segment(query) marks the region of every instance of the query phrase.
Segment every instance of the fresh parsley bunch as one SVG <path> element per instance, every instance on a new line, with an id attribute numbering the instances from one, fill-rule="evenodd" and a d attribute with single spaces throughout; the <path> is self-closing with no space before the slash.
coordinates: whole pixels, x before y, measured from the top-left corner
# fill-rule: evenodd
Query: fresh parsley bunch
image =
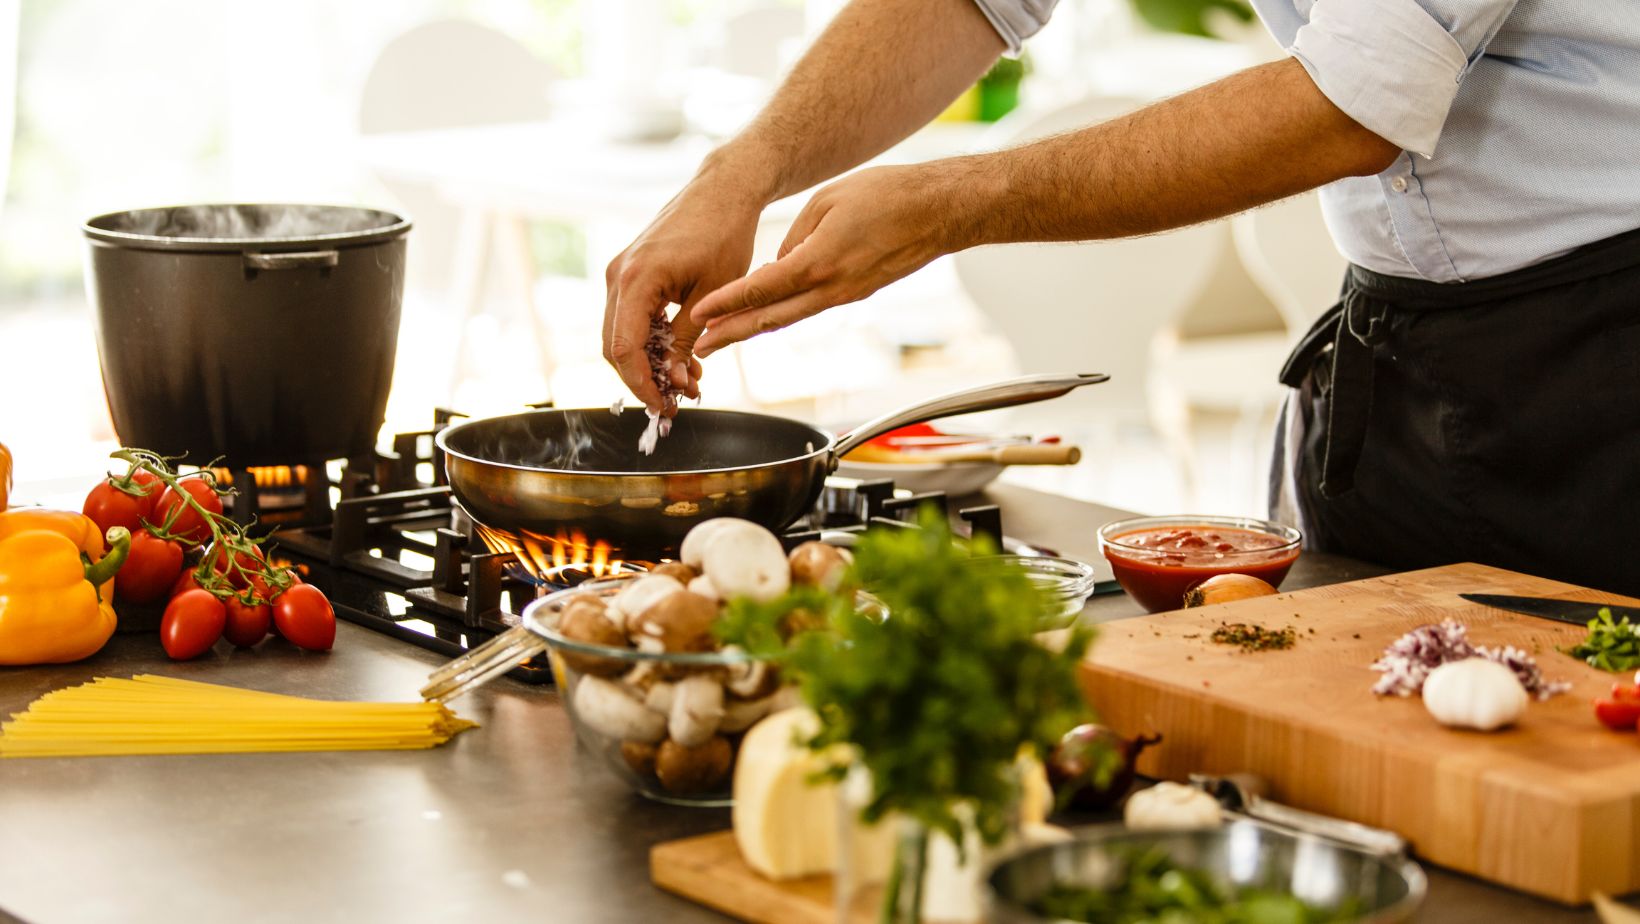
<path id="1" fill-rule="evenodd" d="M 864 587 L 887 607 L 887 619 L 857 606 L 852 590 L 830 595 L 807 587 L 765 604 L 735 601 L 719 624 L 719 635 L 753 653 L 773 658 L 798 679 L 804 696 L 821 718 L 821 731 L 806 744 L 814 750 L 834 754 L 833 745 L 846 744 L 871 773 L 875 793 L 861 814 L 870 823 L 892 812 L 915 819 L 962 845 L 963 819 L 954 809 L 965 804 L 982 838 L 993 843 L 1003 835 L 1018 789 L 1011 769 L 1023 745 L 1046 757 L 1063 733 L 1087 715 L 1076 682 L 1076 666 L 1093 637 L 1088 627 L 1073 628 L 1063 649 L 1050 650 L 1035 639 L 1052 607 L 1020 568 L 975 567 L 973 557 L 994 552 L 986 542 L 957 542 L 942 515 L 924 510 L 917 530 L 875 528 L 860 538 L 845 587 Z M 839 779 L 848 768 L 834 765 L 827 773 Z"/>

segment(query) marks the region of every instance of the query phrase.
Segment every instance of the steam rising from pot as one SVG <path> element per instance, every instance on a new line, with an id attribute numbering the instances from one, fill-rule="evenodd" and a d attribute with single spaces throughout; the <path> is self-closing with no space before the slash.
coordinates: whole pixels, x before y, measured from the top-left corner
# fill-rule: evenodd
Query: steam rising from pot
<path id="1" fill-rule="evenodd" d="M 101 230 L 152 237 L 222 241 L 257 241 L 298 240 L 330 235 L 363 233 L 392 226 L 402 221 L 397 215 L 372 209 L 289 204 L 261 205 L 232 204 L 183 206 L 134 210 L 91 220 L 91 226 Z"/>

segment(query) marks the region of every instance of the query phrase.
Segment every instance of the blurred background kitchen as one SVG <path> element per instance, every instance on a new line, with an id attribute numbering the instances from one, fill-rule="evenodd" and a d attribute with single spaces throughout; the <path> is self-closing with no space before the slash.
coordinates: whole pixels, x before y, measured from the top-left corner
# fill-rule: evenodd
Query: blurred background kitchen
<path id="1" fill-rule="evenodd" d="M 0 0 L 0 434 L 17 454 L 19 481 L 47 494 L 54 484 L 83 485 L 86 465 L 113 446 L 82 275 L 81 221 L 96 214 L 151 205 L 268 201 L 361 203 L 403 212 L 415 220 L 396 373 L 384 432 L 426 428 L 436 405 L 483 415 L 550 398 L 562 406 L 606 406 L 625 390 L 599 357 L 604 267 L 681 185 L 707 150 L 750 116 L 840 0 L 400 0 L 396 2 L 149 0 Z M 1026 371 L 1101 371 L 1114 380 L 1077 396 L 978 423 L 997 431 L 1057 434 L 1084 447 L 1084 461 L 1071 468 L 1014 468 L 1004 478 L 1137 511 L 1262 512 L 1268 437 L 1279 392 L 1275 377 L 1287 346 L 1328 303 L 1343 272 L 1309 196 L 1229 221 L 1130 242 L 979 249 L 943 260 L 862 302 L 714 356 L 702 382 L 709 405 L 758 409 L 839 427 L 909 400 Z M 886 163 L 992 148 L 1097 121 L 1279 54 L 1238 0 L 1062 0 L 1056 17 L 1019 62 L 1005 61 L 936 123 L 884 156 Z M 768 211 L 754 264 L 770 259 L 803 196 Z"/>

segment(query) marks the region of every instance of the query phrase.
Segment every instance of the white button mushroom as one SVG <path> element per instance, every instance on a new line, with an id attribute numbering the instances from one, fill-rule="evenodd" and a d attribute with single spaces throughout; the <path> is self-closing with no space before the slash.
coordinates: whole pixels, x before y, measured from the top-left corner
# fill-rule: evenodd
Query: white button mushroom
<path id="1" fill-rule="evenodd" d="M 1474 657 L 1442 664 L 1429 673 L 1424 682 L 1422 693 L 1425 709 L 1443 725 L 1489 731 L 1511 724 L 1519 719 L 1526 709 L 1528 696 L 1514 671 L 1503 665 L 1484 658 Z"/>
<path id="2" fill-rule="evenodd" d="M 611 739 L 649 743 L 660 742 L 666 735 L 667 717 L 648 710 L 634 692 L 618 683 L 593 675 L 581 676 L 576 686 L 573 703 L 577 718 L 600 735 Z"/>
<path id="3" fill-rule="evenodd" d="M 631 634 L 626 622 L 640 614 L 661 598 L 684 589 L 684 585 L 673 577 L 663 575 L 647 574 L 630 580 L 609 602 L 607 616 L 619 627 Z"/>
<path id="4" fill-rule="evenodd" d="M 1131 830 L 1148 831 L 1183 830 L 1219 827 L 1222 823 L 1221 807 L 1213 797 L 1194 787 L 1164 780 L 1154 786 L 1131 794 L 1124 808 L 1124 822 Z"/>
<path id="5" fill-rule="evenodd" d="M 732 699 L 725 702 L 723 718 L 719 725 L 719 731 L 731 734 L 745 730 L 773 711 L 778 697 L 772 694 L 758 699 L 746 700 Z"/>
<path id="6" fill-rule="evenodd" d="M 706 542 L 702 570 L 725 600 L 742 596 L 758 602 L 766 602 L 786 592 L 790 587 L 791 574 L 784 548 L 772 532 L 741 520 L 743 527 L 721 529 Z"/>
<path id="7" fill-rule="evenodd" d="M 686 587 L 689 591 L 715 601 L 721 600 L 721 596 L 717 589 L 706 575 L 702 574 L 690 581 Z"/>
<path id="8" fill-rule="evenodd" d="M 687 566 L 697 571 L 702 570 L 705 548 L 711 538 L 726 528 L 734 528 L 740 525 L 755 525 L 747 521 L 730 517 L 721 517 L 704 521 L 692 528 L 686 535 L 680 546 L 679 553 L 680 560 Z"/>
<path id="9" fill-rule="evenodd" d="M 685 747 L 692 748 L 703 744 L 717 732 L 724 715 L 724 703 L 723 688 L 716 678 L 702 674 L 693 674 L 675 683 L 668 724 L 668 733 L 672 740 Z"/>

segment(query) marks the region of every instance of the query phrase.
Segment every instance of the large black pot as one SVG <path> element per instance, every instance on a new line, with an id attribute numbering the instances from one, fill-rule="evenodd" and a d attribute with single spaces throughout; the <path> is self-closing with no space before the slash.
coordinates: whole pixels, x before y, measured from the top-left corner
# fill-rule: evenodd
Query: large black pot
<path id="1" fill-rule="evenodd" d="M 202 463 L 221 454 L 234 467 L 298 463 L 359 456 L 371 452 L 383 420 L 392 374 L 400 314 L 408 221 L 388 212 L 357 208 L 293 205 L 207 205 L 127 211 L 94 217 L 82 228 L 89 241 L 87 289 L 96 313 L 100 363 L 113 423 L 121 442 Z"/>

